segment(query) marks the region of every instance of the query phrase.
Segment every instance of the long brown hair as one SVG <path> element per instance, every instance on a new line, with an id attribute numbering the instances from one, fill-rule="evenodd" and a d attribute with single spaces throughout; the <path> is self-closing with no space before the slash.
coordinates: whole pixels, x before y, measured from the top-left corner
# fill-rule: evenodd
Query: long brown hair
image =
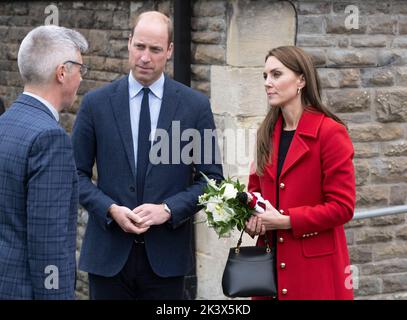
<path id="1" fill-rule="evenodd" d="M 304 88 L 301 91 L 302 106 L 308 106 L 314 110 L 318 111 L 333 119 L 339 123 L 345 125 L 340 119 L 326 108 L 322 102 L 320 91 L 320 83 L 318 75 L 309 55 L 299 48 L 294 46 L 282 46 L 270 50 L 265 57 L 265 62 L 272 55 L 285 66 L 298 75 L 303 75 L 306 83 Z M 256 171 L 257 175 L 262 175 L 266 164 L 271 161 L 270 157 L 272 149 L 271 137 L 280 112 L 279 105 L 271 107 L 259 128 L 257 133 L 256 162 L 257 166 Z"/>

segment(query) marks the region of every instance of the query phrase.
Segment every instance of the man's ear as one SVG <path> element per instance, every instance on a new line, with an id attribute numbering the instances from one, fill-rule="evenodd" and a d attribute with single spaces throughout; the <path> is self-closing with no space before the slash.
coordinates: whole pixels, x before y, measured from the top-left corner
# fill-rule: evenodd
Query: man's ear
<path id="1" fill-rule="evenodd" d="M 66 66 L 62 64 L 59 64 L 56 70 L 55 78 L 56 76 L 56 81 L 59 83 L 63 83 L 65 79 L 67 71 L 66 68 Z"/>
<path id="2" fill-rule="evenodd" d="M 170 60 L 173 52 L 173 43 L 172 41 L 169 45 L 167 52 L 167 60 Z"/>

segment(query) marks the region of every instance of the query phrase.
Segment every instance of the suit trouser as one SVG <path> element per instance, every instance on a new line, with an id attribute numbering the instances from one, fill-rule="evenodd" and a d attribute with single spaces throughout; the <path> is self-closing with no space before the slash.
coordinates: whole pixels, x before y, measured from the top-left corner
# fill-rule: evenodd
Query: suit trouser
<path id="1" fill-rule="evenodd" d="M 128 259 L 122 270 L 116 275 L 112 277 L 105 277 L 89 273 L 89 296 L 91 300 L 178 300 L 183 298 L 184 286 L 184 277 L 175 277 L 163 278 L 156 275 L 151 268 L 143 243 L 134 243 Z"/>

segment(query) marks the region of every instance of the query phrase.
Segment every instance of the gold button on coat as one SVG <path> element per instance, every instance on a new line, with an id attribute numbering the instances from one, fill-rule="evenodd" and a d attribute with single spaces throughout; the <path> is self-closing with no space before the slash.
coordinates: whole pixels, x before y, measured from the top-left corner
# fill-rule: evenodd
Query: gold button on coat
<path id="1" fill-rule="evenodd" d="M 278 211 L 282 214 L 284 214 L 284 210 L 281 209 Z"/>
<path id="2" fill-rule="evenodd" d="M 285 263 L 281 263 L 280 265 L 281 269 L 285 269 L 286 265 Z"/>
<path id="3" fill-rule="evenodd" d="M 280 189 L 284 189 L 285 188 L 285 184 L 284 183 L 280 183 Z"/>
<path id="4" fill-rule="evenodd" d="M 288 293 L 288 290 L 284 288 L 283 290 L 282 288 L 282 294 L 285 295 Z"/>
<path id="5" fill-rule="evenodd" d="M 280 243 L 283 243 L 284 242 L 284 238 L 280 237 L 279 240 Z"/>

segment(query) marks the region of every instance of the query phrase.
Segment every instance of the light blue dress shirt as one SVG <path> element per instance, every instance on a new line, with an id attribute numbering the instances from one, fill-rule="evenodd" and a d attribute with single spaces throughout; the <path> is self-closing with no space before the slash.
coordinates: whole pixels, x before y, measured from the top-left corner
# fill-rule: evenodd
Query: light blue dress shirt
<path id="1" fill-rule="evenodd" d="M 133 144 L 134 155 L 135 163 L 135 168 L 137 168 L 138 137 L 138 133 L 140 113 L 141 105 L 143 94 L 142 90 L 144 86 L 137 81 L 130 71 L 129 78 L 129 97 L 130 115 Z M 150 119 L 151 121 L 151 137 L 154 137 L 157 126 L 159 116 L 162 102 L 164 88 L 164 84 L 165 78 L 163 73 L 159 79 L 149 86 L 150 91 L 149 96 Z"/>
<path id="2" fill-rule="evenodd" d="M 53 105 L 48 102 L 48 101 L 41 97 L 35 94 L 28 92 L 24 91 L 23 94 L 30 96 L 38 100 L 46 106 L 51 112 L 55 118 L 58 123 L 59 121 L 59 114 L 58 112 Z"/>

